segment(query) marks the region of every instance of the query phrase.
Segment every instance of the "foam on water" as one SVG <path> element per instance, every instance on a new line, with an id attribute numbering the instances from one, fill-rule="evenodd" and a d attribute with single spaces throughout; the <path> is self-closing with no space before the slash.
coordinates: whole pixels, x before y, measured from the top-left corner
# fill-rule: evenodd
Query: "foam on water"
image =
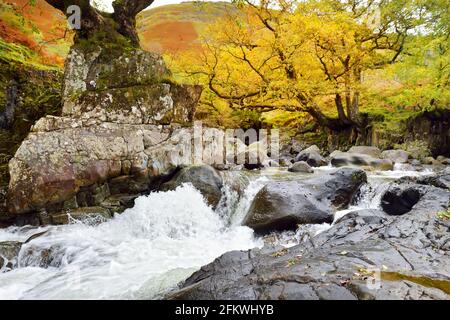
<path id="1" fill-rule="evenodd" d="M 262 245 L 261 241 L 255 238 L 251 229 L 237 225 L 229 225 L 206 204 L 200 193 L 190 185 L 183 185 L 174 191 L 155 193 L 136 199 L 135 206 L 109 221 L 97 226 L 91 226 L 80 223 L 48 228 L 48 233 L 23 246 L 19 259 L 19 268 L 0 274 L 0 299 L 93 299 L 132 298 L 143 299 L 156 298 L 201 267 L 226 252 L 234 250 L 245 250 Z M 11 228 L 0 231 L 0 241 L 9 240 L 24 240 L 30 235 L 30 231 L 17 228 Z M 39 267 L 49 254 L 54 260 L 48 268 Z"/>

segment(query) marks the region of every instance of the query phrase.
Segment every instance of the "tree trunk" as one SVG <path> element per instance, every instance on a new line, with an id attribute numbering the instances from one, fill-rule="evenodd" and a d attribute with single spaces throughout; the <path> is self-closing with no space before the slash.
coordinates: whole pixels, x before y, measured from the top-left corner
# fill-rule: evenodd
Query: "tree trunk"
<path id="1" fill-rule="evenodd" d="M 336 94 L 335 97 L 335 103 L 338 113 L 339 120 L 344 123 L 348 123 L 349 122 L 347 117 L 345 113 L 342 101 L 340 94 Z"/>
<path id="2" fill-rule="evenodd" d="M 143 10 L 152 4 L 155 0 L 117 0 L 113 1 L 114 14 L 111 14 L 100 11 L 91 6 L 89 0 L 47 0 L 45 1 L 68 16 L 67 8 L 72 5 L 78 6 L 81 10 L 81 29 L 76 31 L 75 44 L 81 39 L 92 40 L 95 36 L 95 40 L 124 43 L 118 39 L 119 35 L 125 38 L 132 46 L 139 47 L 139 38 L 136 29 L 136 15 Z M 97 39 L 100 34 L 105 35 L 105 39 Z"/>
<path id="3" fill-rule="evenodd" d="M 131 40 L 132 44 L 139 47 L 139 39 L 136 28 L 136 18 L 137 14 L 151 5 L 155 0 L 116 0 L 112 3 L 114 10 L 113 18 L 118 24 L 118 32 L 126 37 Z"/>

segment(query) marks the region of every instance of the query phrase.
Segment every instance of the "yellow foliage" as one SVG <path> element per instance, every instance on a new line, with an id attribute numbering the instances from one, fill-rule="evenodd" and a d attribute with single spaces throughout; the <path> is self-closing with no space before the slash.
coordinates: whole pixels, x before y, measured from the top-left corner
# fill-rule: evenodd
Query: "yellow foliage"
<path id="1" fill-rule="evenodd" d="M 372 70 L 381 70 L 388 80 L 393 82 L 390 70 L 404 49 L 408 33 L 417 22 L 411 13 L 414 9 L 410 1 L 393 0 L 385 2 L 385 6 L 379 9 L 370 2 L 366 7 L 358 1 L 339 2 L 333 1 L 261 1 L 258 6 L 248 0 L 238 13 L 231 13 L 210 26 L 203 41 L 203 49 L 200 53 L 189 52 L 171 58 L 171 66 L 177 75 L 191 82 L 203 85 L 206 89 L 201 102 L 219 113 L 232 114 L 234 110 L 250 109 L 262 113 L 280 109 L 310 116 L 321 125 L 336 130 L 350 126 L 365 126 L 364 120 L 359 115 L 361 97 L 374 92 L 375 82 L 364 80 L 375 74 Z"/>

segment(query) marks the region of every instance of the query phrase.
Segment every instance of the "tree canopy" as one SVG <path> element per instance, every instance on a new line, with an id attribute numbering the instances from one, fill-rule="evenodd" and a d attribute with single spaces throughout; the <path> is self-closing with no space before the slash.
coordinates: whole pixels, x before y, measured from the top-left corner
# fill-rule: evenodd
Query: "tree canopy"
<path id="1" fill-rule="evenodd" d="M 231 13 L 212 26 L 199 55 L 190 53 L 176 59 L 175 69 L 186 79 L 192 79 L 208 88 L 202 99 L 204 104 L 214 108 L 221 103 L 225 103 L 234 110 L 250 110 L 260 112 L 280 110 L 301 114 L 321 126 L 336 131 L 354 129 L 354 139 L 364 137 L 368 117 L 361 110 L 374 88 L 369 79 L 386 77 L 390 73 L 395 81 L 418 88 L 417 81 L 423 71 L 420 65 L 426 64 L 429 74 L 421 78 L 423 90 L 425 85 L 435 95 L 439 95 L 439 88 L 448 88 L 448 12 L 445 1 L 397 0 L 307 0 L 303 1 L 269 0 L 256 1 L 242 0 L 237 1 L 241 8 L 240 13 Z M 428 95 L 429 101 L 423 101 L 424 107 L 437 102 Z M 402 80 L 400 69 L 408 73 Z M 428 47 L 417 46 L 425 41 Z"/>

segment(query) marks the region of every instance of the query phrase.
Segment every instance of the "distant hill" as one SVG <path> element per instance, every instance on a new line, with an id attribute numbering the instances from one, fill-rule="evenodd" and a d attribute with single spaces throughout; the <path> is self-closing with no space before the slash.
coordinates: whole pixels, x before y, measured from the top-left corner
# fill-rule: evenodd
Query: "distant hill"
<path id="1" fill-rule="evenodd" d="M 184 2 L 180 4 L 169 5 L 147 10 L 141 13 L 138 20 L 138 31 L 141 38 L 141 44 L 146 50 L 157 51 L 161 53 L 170 52 L 174 52 L 193 49 L 200 44 L 200 38 L 205 35 L 205 30 L 207 26 L 223 16 L 228 12 L 236 10 L 236 7 L 227 2 Z"/>
<path id="2" fill-rule="evenodd" d="M 65 33 L 66 24 L 65 17 L 43 0 L 36 0 L 35 5 L 31 5 L 29 0 L 0 0 L 0 49 L 4 50 L 0 57 L 13 58 L 17 60 L 33 60 L 33 63 L 40 63 L 46 65 L 62 66 L 72 42 L 70 35 Z M 170 52 L 172 53 L 187 50 L 193 50 L 200 45 L 200 39 L 205 33 L 206 27 L 230 11 L 237 10 L 234 6 L 226 2 L 185 2 L 183 3 L 158 7 L 144 11 L 138 17 L 138 31 L 141 38 L 141 44 L 144 49 L 164 53 Z M 20 50 L 15 49 L 20 45 Z"/>

